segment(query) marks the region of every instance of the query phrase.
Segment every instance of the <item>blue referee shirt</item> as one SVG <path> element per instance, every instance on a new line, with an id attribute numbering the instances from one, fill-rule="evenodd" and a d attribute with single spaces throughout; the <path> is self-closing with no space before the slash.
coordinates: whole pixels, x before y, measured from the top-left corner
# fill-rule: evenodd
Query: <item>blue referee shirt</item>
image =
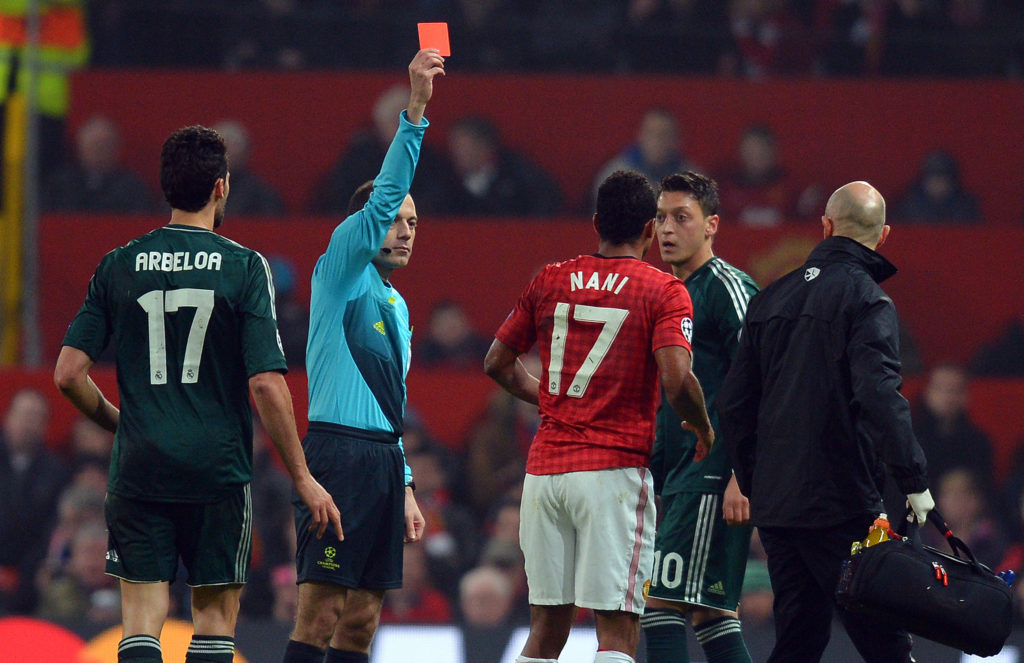
<path id="1" fill-rule="evenodd" d="M 376 256 L 411 186 L 427 121 L 425 117 L 419 127 L 411 124 L 403 110 L 398 131 L 386 155 L 367 204 L 336 227 L 325 253 L 318 260 L 312 276 L 310 320 L 306 362 L 309 384 L 309 420 L 338 424 L 363 430 L 398 435 L 400 446 L 406 398 L 405 379 L 409 368 L 412 335 L 407 305 L 396 289 L 383 280 L 371 260 Z M 405 483 L 411 481 L 411 470 L 405 465 Z"/>

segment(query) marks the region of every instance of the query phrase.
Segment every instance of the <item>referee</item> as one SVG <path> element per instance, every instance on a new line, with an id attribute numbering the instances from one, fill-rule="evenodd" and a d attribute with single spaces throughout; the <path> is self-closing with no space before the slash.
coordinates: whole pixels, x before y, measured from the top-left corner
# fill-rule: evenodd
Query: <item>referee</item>
<path id="1" fill-rule="evenodd" d="M 409 66 L 411 89 L 409 104 L 376 179 L 359 187 L 351 198 L 347 218 L 334 229 L 325 253 L 319 258 L 312 276 L 310 324 L 307 357 L 310 426 L 302 445 L 312 472 L 334 497 L 343 517 L 344 539 L 328 534 L 318 540 L 306 531 L 312 517 L 308 509 L 296 499 L 298 607 L 297 624 L 285 652 L 284 663 L 366 662 L 378 622 L 385 590 L 402 587 L 402 543 L 419 540 L 425 523 L 415 500 L 411 473 L 405 462 L 401 440 L 406 393 L 405 381 L 410 359 L 411 330 L 406 302 L 389 281 L 392 271 L 408 264 L 416 232 L 416 209 L 409 192 L 427 123 L 423 116 L 435 76 L 444 74 L 443 60 L 434 49 L 420 50 Z"/>

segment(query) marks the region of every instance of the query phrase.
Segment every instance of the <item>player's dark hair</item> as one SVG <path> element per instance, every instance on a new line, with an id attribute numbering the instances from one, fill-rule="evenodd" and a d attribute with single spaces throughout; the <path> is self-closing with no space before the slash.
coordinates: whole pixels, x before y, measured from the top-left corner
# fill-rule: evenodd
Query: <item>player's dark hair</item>
<path id="1" fill-rule="evenodd" d="M 228 162 L 224 140 L 215 130 L 197 125 L 179 129 L 169 136 L 162 147 L 160 174 L 161 187 L 167 202 L 172 208 L 188 212 L 198 212 L 208 203 L 217 180 L 226 177 L 228 170 Z"/>
<path id="2" fill-rule="evenodd" d="M 658 192 L 659 198 L 663 192 L 681 192 L 691 195 L 697 202 L 705 217 L 717 214 L 720 206 L 720 202 L 717 183 L 713 179 L 692 171 L 687 171 L 681 174 L 674 174 L 666 176 L 661 180 Z"/>
<path id="3" fill-rule="evenodd" d="M 654 218 L 657 212 L 656 199 L 652 188 L 646 177 L 637 171 L 619 170 L 608 176 L 598 189 L 596 207 L 596 226 L 601 239 L 617 245 L 625 244 L 640 238 L 647 222 Z"/>
<path id="4" fill-rule="evenodd" d="M 365 206 L 374 188 L 374 180 L 371 179 L 365 182 L 356 189 L 350 199 L 346 213 L 347 217 L 357 212 Z"/>

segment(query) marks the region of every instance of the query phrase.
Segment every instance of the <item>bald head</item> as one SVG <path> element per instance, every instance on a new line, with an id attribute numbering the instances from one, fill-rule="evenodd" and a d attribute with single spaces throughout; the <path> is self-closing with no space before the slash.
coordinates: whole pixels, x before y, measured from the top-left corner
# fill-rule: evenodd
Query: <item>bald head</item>
<path id="1" fill-rule="evenodd" d="M 825 219 L 832 221 L 832 235 L 850 237 L 874 250 L 883 240 L 885 233 L 885 201 L 879 192 L 867 182 L 859 181 L 846 184 L 835 191 L 828 200 L 825 211 Z"/>

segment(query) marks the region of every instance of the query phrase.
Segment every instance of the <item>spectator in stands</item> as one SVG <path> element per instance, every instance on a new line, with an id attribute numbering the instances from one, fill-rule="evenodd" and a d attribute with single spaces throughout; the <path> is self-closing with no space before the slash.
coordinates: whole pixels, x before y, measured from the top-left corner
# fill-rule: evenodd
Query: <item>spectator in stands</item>
<path id="1" fill-rule="evenodd" d="M 480 566 L 468 572 L 459 583 L 459 613 L 462 626 L 466 663 L 490 663 L 500 660 L 515 624 L 513 611 L 515 598 L 512 582 L 504 572 L 493 566 Z"/>
<path id="2" fill-rule="evenodd" d="M 953 363 L 942 363 L 932 369 L 921 397 L 914 407 L 912 419 L 916 436 L 926 455 L 930 480 L 938 485 L 938 479 L 954 468 L 966 468 L 974 472 L 984 487 L 993 485 L 993 448 L 988 436 L 970 419 L 967 411 L 968 401 L 968 376 L 962 367 Z M 941 493 L 940 488 L 936 491 L 936 500 Z"/>
<path id="3" fill-rule="evenodd" d="M 736 48 L 732 63 L 722 65 L 726 69 L 732 68 L 734 73 L 746 78 L 759 79 L 782 74 L 808 73 L 813 54 L 812 49 L 808 47 L 809 30 L 807 25 L 785 0 L 732 0 L 729 4 L 729 20 L 730 32 Z"/>
<path id="4" fill-rule="evenodd" d="M 943 150 L 937 150 L 930 153 L 922 160 L 917 177 L 898 205 L 897 217 L 900 221 L 917 222 L 935 222 L 954 221 L 964 223 L 972 223 L 980 220 L 980 212 L 976 197 L 965 189 L 960 178 L 960 169 L 952 154 Z"/>
<path id="5" fill-rule="evenodd" d="M 466 573 L 459 582 L 459 613 L 463 624 L 480 628 L 487 628 L 508 625 L 511 619 L 513 606 L 514 588 L 506 574 L 493 566 L 479 566 Z"/>
<path id="6" fill-rule="evenodd" d="M 430 576 L 437 586 L 450 593 L 449 599 L 454 600 L 459 578 L 475 563 L 479 550 L 479 532 L 470 511 L 453 500 L 448 485 L 447 469 L 444 464 L 444 457 L 438 450 L 428 447 L 414 452 L 406 450 L 406 458 L 417 484 L 417 503 L 424 517 L 432 525 L 424 532 L 422 549 L 426 552 L 426 563 Z"/>
<path id="7" fill-rule="evenodd" d="M 956 467 L 941 475 L 936 482 L 936 508 L 944 517 L 953 532 L 966 543 L 979 561 L 987 566 L 994 567 L 1003 560 L 1008 547 L 1008 541 L 1000 523 L 993 518 L 989 507 L 988 486 L 974 471 L 965 467 Z M 948 549 L 937 528 L 922 528 L 925 541 L 941 549 Z"/>
<path id="8" fill-rule="evenodd" d="M 361 185 L 377 175 L 386 152 L 398 127 L 400 114 L 409 100 L 409 87 L 397 85 L 388 89 L 376 100 L 368 126 L 355 133 L 344 152 L 332 168 L 317 185 L 310 206 L 310 212 L 327 215 L 345 215 L 353 192 Z M 425 143 L 421 148 L 416 174 L 410 190 L 420 214 L 436 214 L 447 209 L 455 188 L 451 166 L 444 157 Z"/>
<path id="9" fill-rule="evenodd" d="M 220 121 L 213 127 L 222 137 L 226 144 L 230 168 L 230 209 L 232 214 L 241 215 L 276 216 L 284 213 L 284 204 L 278 192 L 249 168 L 249 159 L 252 148 L 250 134 L 244 125 L 239 121 L 230 119 Z"/>
<path id="10" fill-rule="evenodd" d="M 538 408 L 518 400 L 503 390 L 496 390 L 486 411 L 469 433 L 465 445 L 465 490 L 468 503 L 479 516 L 483 516 L 499 500 L 513 492 L 521 492 L 526 460 L 526 453 L 539 424 Z"/>
<path id="11" fill-rule="evenodd" d="M 462 307 L 455 300 L 445 299 L 433 305 L 429 314 L 427 336 L 419 343 L 415 353 L 418 365 L 422 367 L 434 367 L 441 366 L 477 370 L 490 345 L 488 339 L 474 329 Z"/>
<path id="12" fill-rule="evenodd" d="M 1024 376 L 1024 312 L 1010 321 L 997 338 L 984 344 L 971 361 L 969 367 L 972 375 L 990 377 L 1019 377 Z"/>
<path id="13" fill-rule="evenodd" d="M 67 447 L 70 453 L 71 466 L 73 471 L 77 471 L 79 467 L 89 464 L 100 464 L 105 467 L 109 466 L 113 447 L 113 435 L 84 416 L 79 415 L 75 420 L 69 435 Z"/>
<path id="14" fill-rule="evenodd" d="M 543 216 L 557 213 L 561 209 L 562 195 L 557 184 L 551 176 L 525 157 L 511 150 L 502 144 L 498 127 L 490 120 L 480 116 L 467 116 L 456 121 L 450 129 L 448 140 L 449 155 L 454 168 L 457 182 L 455 191 L 446 210 L 451 214 L 485 216 Z"/>
<path id="15" fill-rule="evenodd" d="M 304 369 L 309 325 L 309 307 L 299 300 L 295 289 L 296 283 L 296 270 L 291 260 L 282 256 L 273 255 L 268 257 L 275 288 L 275 304 L 279 334 L 288 366 Z M 234 178 L 232 173 L 232 183 Z"/>
<path id="16" fill-rule="evenodd" d="M 597 190 L 601 183 L 612 173 L 618 170 L 633 170 L 642 173 L 652 182 L 659 182 L 666 175 L 689 170 L 700 171 L 698 167 L 690 162 L 684 154 L 682 133 L 673 112 L 661 107 L 652 107 L 645 112 L 637 128 L 636 140 L 602 167 L 595 178 L 591 193 L 589 214 L 593 212 L 593 203 L 596 199 Z"/>
<path id="17" fill-rule="evenodd" d="M 403 556 L 402 588 L 390 590 L 386 593 L 380 619 L 384 623 L 448 624 L 452 618 L 452 609 L 450 601 L 436 586 L 429 573 L 425 548 L 421 546 L 405 546 Z"/>
<path id="18" fill-rule="evenodd" d="M 738 146 L 737 162 L 718 178 L 721 203 L 721 216 L 749 227 L 769 227 L 778 225 L 795 214 L 795 197 L 787 173 L 779 163 L 777 140 L 773 131 L 767 125 L 752 125 L 744 131 Z"/>
<path id="19" fill-rule="evenodd" d="M 97 115 L 85 121 L 76 135 L 76 161 L 58 168 L 48 180 L 41 194 L 41 207 L 47 211 L 111 213 L 146 213 L 155 211 L 154 199 L 143 180 L 121 163 L 121 134 L 114 122 L 105 116 Z"/>
<path id="20" fill-rule="evenodd" d="M 84 524 L 96 521 L 104 523 L 104 504 L 106 484 L 100 486 L 90 480 L 73 483 L 61 493 L 58 503 L 56 524 L 49 539 L 46 557 L 38 572 L 35 580 L 40 591 L 48 585 L 51 579 L 64 573 L 71 554 L 72 543 L 77 532 Z"/>
<path id="21" fill-rule="evenodd" d="M 868 0 L 817 0 L 814 15 L 814 21 L 819 47 L 815 69 L 826 74 L 844 76 L 870 74 L 877 74 L 880 65 L 887 7 L 885 3 Z"/>
<path id="22" fill-rule="evenodd" d="M 46 448 L 45 442 L 49 417 L 49 407 L 45 397 L 34 389 L 22 389 L 14 395 L 5 414 L 0 432 L 0 613 L 28 614 L 34 610 L 37 596 L 34 583 L 36 572 L 46 556 L 47 546 L 56 511 L 57 501 L 67 476 L 65 465 Z"/>
<path id="23" fill-rule="evenodd" d="M 479 566 L 489 566 L 497 569 L 509 580 L 513 588 L 512 610 L 508 620 L 512 624 L 523 625 L 530 623 L 530 609 L 524 559 L 522 551 L 519 545 L 499 538 L 492 538 L 485 546 L 480 558 Z"/>
<path id="24" fill-rule="evenodd" d="M 106 574 L 105 569 L 108 542 L 105 523 L 101 518 L 84 522 L 75 532 L 70 543 L 70 553 L 66 566 L 42 588 L 38 616 L 48 620 L 81 625 L 83 621 L 98 626 L 109 626 L 119 623 L 121 616 L 120 596 L 117 579 Z"/>

